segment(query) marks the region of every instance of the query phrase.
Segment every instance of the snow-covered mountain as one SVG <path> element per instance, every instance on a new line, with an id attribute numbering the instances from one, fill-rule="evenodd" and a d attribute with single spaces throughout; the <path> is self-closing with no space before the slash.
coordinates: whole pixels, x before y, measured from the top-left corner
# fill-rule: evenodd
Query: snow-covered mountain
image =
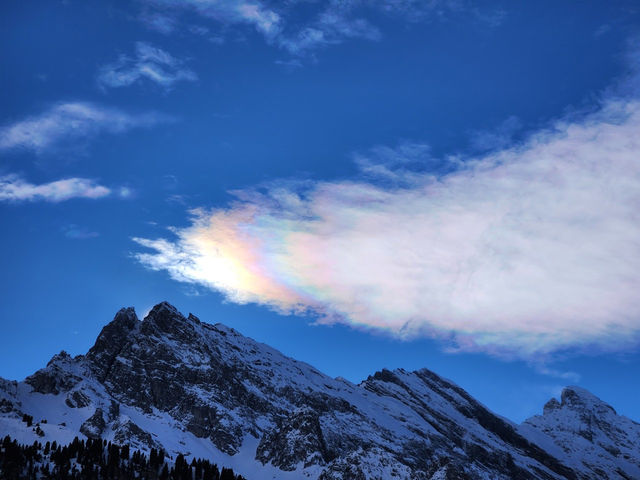
<path id="1" fill-rule="evenodd" d="M 617 414 L 613 408 L 582 388 L 573 386 L 563 389 L 560 403 L 554 397 L 544 406 L 543 415 L 531 417 L 520 426 L 519 432 L 527 437 L 577 471 L 584 472 L 588 478 L 607 478 L 640 479 L 640 424 Z"/>
<path id="2" fill-rule="evenodd" d="M 102 331 L 87 354 L 72 358 L 63 352 L 53 357 L 47 366 L 21 382 L 0 380 L 0 437 L 8 434 L 24 443 L 51 440 L 67 443 L 77 436 L 99 437 L 145 450 L 162 447 L 172 457 L 179 453 L 208 459 L 230 467 L 250 479 L 477 479 L 640 479 L 640 425 L 624 417 L 586 391 L 574 387 L 564 390 L 561 404 L 553 399 L 545 407 L 543 416 L 533 418 L 519 426 L 497 416 L 456 385 L 425 369 L 413 372 L 382 370 L 357 385 L 340 378 L 330 378 L 306 363 L 296 361 L 221 324 L 210 325 L 191 315 L 185 317 L 167 303 L 160 303 L 140 322 L 132 308 L 122 309 Z M 22 420 L 24 413 L 35 418 L 30 428 Z"/>

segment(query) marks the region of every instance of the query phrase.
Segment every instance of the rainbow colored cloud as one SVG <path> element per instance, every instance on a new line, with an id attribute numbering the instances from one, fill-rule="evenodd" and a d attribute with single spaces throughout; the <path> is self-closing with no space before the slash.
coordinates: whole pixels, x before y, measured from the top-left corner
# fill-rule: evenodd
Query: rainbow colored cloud
<path id="1" fill-rule="evenodd" d="M 515 353 L 525 357 L 574 346 L 589 345 L 617 349 L 634 341 L 640 328 L 640 123 L 640 103 L 634 99 L 608 99 L 598 111 L 572 121 L 560 121 L 518 145 L 475 158 L 456 159 L 458 169 L 440 176 L 378 165 L 386 180 L 323 181 L 300 188 L 284 184 L 262 193 L 246 191 L 229 208 L 192 211 L 192 226 L 174 231 L 176 239 L 134 239 L 152 251 L 135 255 L 149 269 L 166 271 L 177 281 L 196 283 L 221 292 L 234 302 L 263 304 L 284 312 L 314 312 L 323 321 L 335 321 L 382 330 L 407 338 L 423 335 L 453 337 L 460 348 Z"/>

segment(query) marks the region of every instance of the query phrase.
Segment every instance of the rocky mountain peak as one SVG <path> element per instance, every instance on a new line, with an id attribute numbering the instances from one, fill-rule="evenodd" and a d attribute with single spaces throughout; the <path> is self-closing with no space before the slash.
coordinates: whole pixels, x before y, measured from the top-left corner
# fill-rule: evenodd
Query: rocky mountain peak
<path id="1" fill-rule="evenodd" d="M 145 320 L 150 317 L 153 318 L 157 317 L 158 315 L 165 316 L 173 316 L 180 317 L 184 318 L 182 314 L 178 311 L 176 307 L 166 301 L 164 301 L 155 305 L 149 312 L 145 318 Z"/>
<path id="2" fill-rule="evenodd" d="M 577 470 L 585 470 L 589 473 L 586 478 L 611 478 L 619 479 L 640 478 L 640 425 L 625 417 L 618 415 L 612 407 L 585 389 L 575 386 L 570 386 L 563 389 L 559 401 L 553 398 L 544 405 L 543 415 L 535 416 L 525 421 L 520 427 L 521 433 L 535 438 L 538 443 Z"/>
<path id="3" fill-rule="evenodd" d="M 397 383 L 398 379 L 394 373 L 394 372 L 384 368 L 382 370 L 376 371 L 373 375 L 369 376 L 365 382 L 370 382 L 375 380 L 388 383 Z"/>
<path id="4" fill-rule="evenodd" d="M 615 409 L 588 391 L 580 387 L 574 386 L 568 386 L 563 389 L 559 401 L 555 398 L 551 398 L 544 406 L 543 411 L 543 415 L 548 416 L 565 409 L 582 414 L 604 415 L 609 414 L 617 415 Z"/>
<path id="5" fill-rule="evenodd" d="M 138 326 L 139 320 L 133 307 L 127 307 L 119 310 L 114 317 L 114 319 L 103 328 L 98 336 L 94 345 L 89 351 L 88 355 L 95 355 L 105 351 L 109 351 L 114 349 L 126 339 Z"/>
<path id="6" fill-rule="evenodd" d="M 48 367 L 52 365 L 53 364 L 70 361 L 72 357 L 64 350 L 63 350 L 56 354 L 51 358 L 47 364 Z"/>
<path id="7" fill-rule="evenodd" d="M 201 323 L 199 319 L 191 314 L 186 317 L 172 305 L 167 302 L 161 302 L 152 308 L 142 322 L 140 333 L 146 337 L 155 337 L 159 339 L 169 339 L 181 342 L 191 346 L 201 343 L 202 339 L 198 332 Z"/>
<path id="8" fill-rule="evenodd" d="M 61 352 L 53 356 L 45 368 L 39 370 L 25 379 L 25 383 L 31 386 L 34 392 L 45 394 L 56 394 L 71 389 L 80 379 L 69 370 L 74 361 L 70 355 L 64 351 Z"/>
<path id="9" fill-rule="evenodd" d="M 123 307 L 117 312 L 112 321 L 105 328 L 110 325 L 114 326 L 117 325 L 121 327 L 127 328 L 131 328 L 139 320 L 135 311 L 135 307 Z"/>
<path id="10" fill-rule="evenodd" d="M 574 386 L 570 386 L 565 388 L 564 388 L 561 394 L 561 407 L 577 410 L 588 410 L 594 413 L 605 413 L 609 412 L 615 414 L 617 413 L 612 407 L 588 391 L 582 388 Z"/>
<path id="11" fill-rule="evenodd" d="M 123 308 L 117 312 L 113 320 L 102 329 L 93 346 L 87 354 L 87 358 L 91 363 L 99 379 L 103 379 L 116 357 L 132 336 L 139 328 L 139 320 L 133 307 Z"/>
<path id="12" fill-rule="evenodd" d="M 172 305 L 167 302 L 161 302 L 153 307 L 145 317 L 143 320 L 144 329 L 148 334 L 152 330 L 157 331 L 157 333 L 166 333 L 170 334 L 180 330 L 187 324 L 192 321 L 192 317 L 187 318 Z"/>

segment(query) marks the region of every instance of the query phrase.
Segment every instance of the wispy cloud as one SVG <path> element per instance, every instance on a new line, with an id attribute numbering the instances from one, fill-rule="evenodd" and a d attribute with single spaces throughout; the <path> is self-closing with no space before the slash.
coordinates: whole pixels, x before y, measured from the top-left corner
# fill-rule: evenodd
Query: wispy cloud
<path id="1" fill-rule="evenodd" d="M 373 41 L 381 40 L 382 35 L 379 29 L 366 19 L 362 18 L 351 18 L 343 12 L 335 9 L 330 9 L 320 14 L 316 20 L 293 35 L 282 35 L 278 40 L 278 44 L 290 53 L 296 55 L 300 55 L 323 46 L 339 44 L 346 40 L 355 38 Z"/>
<path id="2" fill-rule="evenodd" d="M 291 58 L 293 59 L 281 60 L 276 60 L 274 63 L 281 66 L 287 70 L 287 71 L 291 72 L 297 69 L 302 68 L 303 64 L 302 63 L 299 59 Z"/>
<path id="3" fill-rule="evenodd" d="M 268 38 L 274 37 L 280 30 L 281 18 L 279 14 L 259 1 L 229 0 L 147 0 L 148 5 L 162 10 L 161 17 L 165 20 L 161 23 L 166 24 L 170 14 L 177 10 L 188 9 L 193 11 L 204 17 L 222 24 L 243 24 L 250 25 Z M 149 19 L 157 18 L 157 14 L 146 14 L 142 19 L 145 23 Z"/>
<path id="4" fill-rule="evenodd" d="M 132 114 L 116 109 L 85 102 L 68 102 L 56 104 L 40 114 L 23 119 L 11 124 L 0 127 L 0 150 L 6 150 L 20 148 L 31 150 L 40 153 L 65 141 L 93 137 L 103 132 L 110 133 L 121 133 L 137 127 L 146 127 L 170 120 L 168 116 L 156 113 Z"/>
<path id="5" fill-rule="evenodd" d="M 565 371 L 552 368 L 545 365 L 532 365 L 535 370 L 540 374 L 562 379 L 571 383 L 576 384 L 581 381 L 581 375 L 575 372 L 571 371 Z"/>
<path id="6" fill-rule="evenodd" d="M 426 2 L 407 0 L 397 0 L 382 2 L 363 2 L 359 0 L 335 0 L 327 2 L 290 1 L 277 3 L 258 0 L 147 0 L 147 6 L 161 11 L 141 17 L 151 28 L 165 28 L 170 17 L 172 30 L 177 21 L 176 17 L 181 10 L 189 10 L 225 27 L 241 25 L 249 25 L 264 35 L 267 42 L 283 49 L 295 56 L 301 56 L 324 46 L 339 44 L 349 39 L 379 40 L 383 35 L 372 19 L 382 16 L 395 18 L 405 22 L 414 23 L 466 14 L 491 26 L 498 25 L 504 17 L 504 11 L 485 11 L 464 0 L 439 0 Z"/>
<path id="7" fill-rule="evenodd" d="M 198 77 L 194 72 L 184 66 L 184 62 L 161 49 L 144 42 L 137 42 L 135 48 L 135 55 L 131 57 L 126 55 L 121 55 L 116 62 L 103 66 L 98 73 L 98 84 L 103 88 L 112 88 L 129 86 L 145 79 L 155 83 L 168 90 L 178 81 L 196 81 Z"/>
<path id="8" fill-rule="evenodd" d="M 177 27 L 177 22 L 175 18 L 155 12 L 155 13 L 144 12 L 140 15 L 139 19 L 150 29 L 161 33 L 167 35 L 175 31 Z"/>
<path id="9" fill-rule="evenodd" d="M 82 198 L 95 199 L 104 197 L 111 194 L 111 190 L 108 188 L 95 182 L 94 180 L 85 178 L 66 178 L 42 184 L 34 184 L 27 181 L 17 175 L 8 175 L 0 177 L 0 201 L 7 202 L 21 202 L 36 201 L 59 202 L 69 200 L 73 198 Z"/>
<path id="10" fill-rule="evenodd" d="M 470 158 L 452 157 L 442 162 L 448 168 L 418 169 L 408 167 L 422 155 L 433 165 L 426 146 L 407 144 L 396 150 L 379 148 L 369 159 L 367 177 L 352 180 L 274 184 L 268 189 L 239 191 L 237 201 L 227 208 L 192 210 L 192 225 L 174 230 L 175 239 L 134 239 L 152 251 L 135 255 L 149 269 L 167 271 L 175 280 L 206 286 L 239 303 L 256 302 L 284 312 L 313 311 L 324 321 L 335 321 L 387 331 L 402 337 L 426 335 L 452 340 L 459 349 L 474 349 L 527 356 L 588 344 L 617 350 L 637 339 L 640 328 L 640 136 L 640 101 L 634 98 L 608 98 L 595 113 L 563 119 L 518 144 Z M 382 158 L 381 176 L 372 167 Z"/>
<path id="11" fill-rule="evenodd" d="M 95 238 L 99 236 L 99 233 L 88 229 L 88 228 L 76 225 L 77 224 L 70 224 L 63 227 L 62 230 L 65 236 L 66 237 L 73 240 L 85 240 Z"/>

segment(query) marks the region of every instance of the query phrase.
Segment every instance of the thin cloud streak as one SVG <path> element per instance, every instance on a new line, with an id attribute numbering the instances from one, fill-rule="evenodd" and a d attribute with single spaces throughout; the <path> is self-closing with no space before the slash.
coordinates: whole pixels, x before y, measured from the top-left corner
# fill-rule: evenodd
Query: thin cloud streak
<path id="1" fill-rule="evenodd" d="M 27 181 L 16 175 L 8 175 L 0 177 L 0 201 L 13 203 L 24 202 L 43 201 L 56 203 L 74 198 L 79 198 L 96 199 L 105 197 L 111 194 L 110 189 L 97 183 L 92 179 L 72 177 L 41 184 L 34 184 Z"/>
<path id="2" fill-rule="evenodd" d="M 382 39 L 382 33 L 365 15 L 395 17 L 409 23 L 423 22 L 433 19 L 444 19 L 452 15 L 466 14 L 479 21 L 491 26 L 498 26 L 504 16 L 503 12 L 482 12 L 467 1 L 448 0 L 428 2 L 397 0 L 385 2 L 362 2 L 358 0 L 346 0 L 314 3 L 299 1 L 275 3 L 266 1 L 224 0 L 147 0 L 147 5 L 163 13 L 146 14 L 140 18 L 151 28 L 168 30 L 165 25 L 173 26 L 177 23 L 176 16 L 182 10 L 190 10 L 225 27 L 241 25 L 249 25 L 264 36 L 268 43 L 281 48 L 297 58 L 320 48 L 341 43 L 350 39 L 376 41 Z"/>
<path id="3" fill-rule="evenodd" d="M 115 134 L 124 132 L 137 127 L 147 127 L 171 120 L 168 116 L 156 113 L 130 114 L 114 108 L 110 108 L 86 102 L 68 102 L 57 104 L 38 115 L 32 116 L 0 128 L 0 150 L 7 150 L 21 148 L 41 153 L 65 141 L 93 137 L 103 132 Z"/>
<path id="4" fill-rule="evenodd" d="M 101 235 L 97 232 L 90 230 L 85 227 L 79 226 L 75 224 L 70 224 L 65 226 L 61 229 L 66 237 L 73 240 L 86 240 L 96 238 Z"/>
<path id="5" fill-rule="evenodd" d="M 163 11 L 163 17 L 167 18 L 170 13 L 169 9 L 190 9 L 202 16 L 224 24 L 245 24 L 252 25 L 255 29 L 270 39 L 280 31 L 281 16 L 260 2 L 249 2 L 241 0 L 186 0 L 182 1 L 174 0 L 147 0 L 148 5 L 157 7 Z"/>
<path id="6" fill-rule="evenodd" d="M 98 76 L 98 84 L 103 88 L 114 88 L 128 86 L 146 79 L 159 85 L 169 91 L 178 81 L 196 81 L 199 77 L 191 70 L 184 67 L 184 62 L 161 49 L 144 42 L 136 42 L 135 58 L 122 54 L 116 62 L 103 66 L 100 70 Z"/>

